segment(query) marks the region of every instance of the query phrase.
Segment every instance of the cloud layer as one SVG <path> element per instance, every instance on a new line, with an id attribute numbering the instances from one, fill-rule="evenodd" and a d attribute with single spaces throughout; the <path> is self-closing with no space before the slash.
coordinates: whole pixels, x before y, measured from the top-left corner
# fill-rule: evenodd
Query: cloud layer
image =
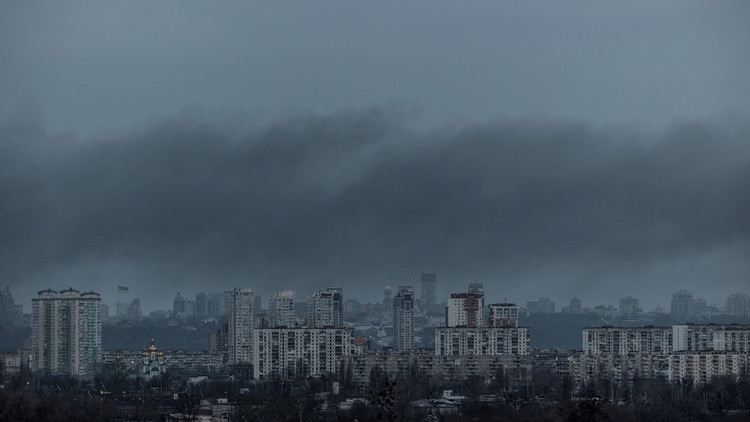
<path id="1" fill-rule="evenodd" d="M 744 120 L 683 121 L 656 132 L 625 126 L 593 128 L 579 122 L 542 119 L 502 119 L 415 130 L 413 109 L 387 106 L 343 111 L 324 115 L 302 112 L 262 121 L 243 115 L 220 115 L 190 108 L 174 116 L 160 117 L 134 129 L 81 138 L 74 134 L 49 134 L 34 110 L 18 111 L 0 124 L 0 279 L 26 298 L 38 289 L 72 287 L 100 290 L 111 301 L 116 284 L 128 285 L 148 308 L 165 307 L 174 294 L 252 286 L 265 295 L 281 287 L 296 288 L 300 298 L 328 284 L 342 284 L 349 295 L 377 301 L 384 284 L 417 284 L 420 271 L 439 272 L 441 294 L 463 289 L 468 281 L 483 281 L 491 298 L 523 301 L 545 294 L 563 301 L 574 296 L 611 303 L 624 293 L 667 305 L 670 292 L 685 286 L 716 301 L 749 284 L 750 125 Z"/>

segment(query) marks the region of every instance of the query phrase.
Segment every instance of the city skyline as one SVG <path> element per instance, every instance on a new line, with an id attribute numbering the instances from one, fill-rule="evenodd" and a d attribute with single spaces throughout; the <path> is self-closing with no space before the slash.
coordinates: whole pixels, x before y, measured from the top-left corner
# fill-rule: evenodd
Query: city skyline
<path id="1" fill-rule="evenodd" d="M 124 421 L 129 420 L 360 420 L 439 421 L 552 420 L 740 420 L 750 413 L 750 291 L 750 7 L 748 0 L 595 2 L 590 0 L 377 2 L 261 2 L 180 0 L 109 2 L 0 0 L 0 420 Z"/>
<path id="2" fill-rule="evenodd" d="M 574 295 L 591 304 L 639 293 L 642 307 L 666 306 L 669 295 L 683 288 L 713 304 L 750 284 L 750 223 L 746 217 L 750 187 L 750 102 L 747 3 L 631 2 L 614 7 L 602 4 L 573 7 L 549 0 L 537 4 L 487 3 L 468 6 L 439 1 L 427 7 L 384 2 L 363 11 L 351 5 L 302 5 L 292 13 L 275 4 L 215 8 L 196 2 L 153 4 L 148 13 L 131 3 L 96 6 L 50 2 L 44 6 L 9 1 L 0 20 L 0 157 L 0 279 L 24 304 L 45 287 L 96 290 L 107 296 L 120 284 L 139 294 L 142 310 L 164 309 L 175 294 L 250 287 L 266 298 L 281 285 L 306 297 L 320 286 L 341 285 L 351 297 L 378 298 L 385 284 L 420 286 L 420 273 L 439 273 L 439 296 L 466 282 L 482 282 L 488 296 L 533 300 L 542 294 L 562 304 Z"/>
<path id="3" fill-rule="evenodd" d="M 236 287 L 225 291 L 197 291 L 193 294 L 175 293 L 173 299 L 165 300 L 165 307 L 142 308 L 136 291 L 115 295 L 108 300 L 106 293 L 97 292 L 101 297 L 101 303 L 109 309 L 109 316 L 125 315 L 134 301 L 143 317 L 152 312 L 167 312 L 170 316 L 175 310 L 174 299 L 189 302 L 196 309 L 194 315 L 212 315 L 221 314 L 218 310 L 199 312 L 200 301 L 205 301 L 207 295 L 212 302 L 229 295 L 236 288 L 253 290 L 257 306 L 261 305 L 265 309 L 272 309 L 271 299 L 279 294 L 292 296 L 292 303 L 308 301 L 322 292 L 319 287 L 311 289 L 311 294 L 297 297 L 301 293 L 288 289 L 277 290 L 267 295 L 251 287 Z M 707 301 L 700 295 L 685 289 L 680 289 L 662 298 L 647 298 L 646 303 L 656 303 L 652 306 L 639 306 L 636 311 L 629 302 L 639 303 L 644 299 L 635 293 L 635 298 L 629 294 L 621 297 L 610 297 L 598 302 L 587 300 L 581 300 L 582 295 L 573 294 L 568 297 L 550 299 L 556 312 L 566 312 L 567 305 L 573 301 L 579 301 L 578 305 L 583 309 L 592 309 L 598 306 L 612 306 L 614 310 L 625 307 L 630 315 L 640 312 L 646 313 L 660 309 L 666 313 L 673 314 L 675 296 L 688 295 L 695 300 L 704 302 L 703 306 L 715 307 L 720 310 L 734 306 L 741 307 L 734 298 L 740 297 L 747 298 L 748 294 L 742 289 L 724 294 L 716 291 L 717 301 Z M 527 310 L 529 302 L 536 303 L 537 299 L 550 300 L 548 296 L 540 295 L 521 298 L 510 298 L 506 295 L 492 296 L 493 303 L 508 302 L 533 313 L 538 310 Z M 443 296 L 438 295 L 435 305 L 444 306 L 456 295 L 461 293 L 466 286 L 474 283 L 445 287 L 451 291 Z M 380 297 L 365 298 L 347 295 L 345 301 L 353 300 L 363 304 L 374 304 L 383 303 L 382 293 Z M 24 313 L 30 313 L 30 303 L 24 303 L 16 298 L 12 291 L 6 289 L 5 292 L 13 297 L 14 303 L 18 306 L 23 306 Z M 421 305 L 425 305 L 419 295 L 419 291 L 415 290 L 415 302 Z M 49 287 L 36 293 L 36 295 L 45 291 L 64 291 Z M 684 309 L 679 316 L 686 315 Z M 491 303 L 486 301 L 485 308 Z M 731 309 L 726 309 L 732 314 Z M 119 312 L 117 305 L 121 308 Z"/>

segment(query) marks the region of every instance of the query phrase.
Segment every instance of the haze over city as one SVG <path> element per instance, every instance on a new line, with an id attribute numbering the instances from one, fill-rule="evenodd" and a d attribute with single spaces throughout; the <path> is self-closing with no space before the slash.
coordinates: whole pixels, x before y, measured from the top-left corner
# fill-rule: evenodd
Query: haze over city
<path id="1" fill-rule="evenodd" d="M 217 6 L 194 2 L 89 4 L 4 2 L 0 20 L 0 279 L 27 310 L 37 290 L 73 288 L 100 292 L 105 303 L 114 303 L 118 285 L 127 286 L 146 311 L 169 308 L 174 295 L 248 287 L 266 297 L 280 288 L 296 289 L 301 299 L 327 285 L 343 286 L 346 297 L 378 302 L 385 285 L 417 284 L 422 271 L 439 274 L 439 298 L 479 281 L 489 296 L 524 303 L 544 294 L 563 304 L 576 295 L 587 304 L 614 303 L 626 294 L 639 297 L 644 308 L 667 307 L 672 293 L 684 287 L 713 304 L 750 285 L 750 83 L 748 4 L 744 2 L 630 2 L 613 6 L 589 2 L 478 3 L 467 6 L 449 3 L 353 5 L 325 1 L 295 5 L 227 3 Z"/>

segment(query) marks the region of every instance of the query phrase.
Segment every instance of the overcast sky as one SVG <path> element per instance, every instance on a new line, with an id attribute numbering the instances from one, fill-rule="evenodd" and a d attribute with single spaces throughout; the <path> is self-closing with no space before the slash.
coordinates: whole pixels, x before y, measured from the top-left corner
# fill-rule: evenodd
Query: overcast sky
<path id="1" fill-rule="evenodd" d="M 420 272 L 438 272 L 439 295 L 465 290 L 467 282 L 483 282 L 490 301 L 524 302 L 545 294 L 563 306 L 574 295 L 590 306 L 636 295 L 646 307 L 667 306 L 672 292 L 684 287 L 716 304 L 738 289 L 750 293 L 750 8 L 747 1 L 515 2 L 176 2 L 0 2 L 0 283 L 8 285 L 27 313 L 36 290 L 74 288 L 99 291 L 112 305 L 118 284 L 130 287 L 129 299 L 140 297 L 146 311 L 168 307 L 174 295 L 249 286 L 265 296 L 279 288 L 297 289 L 299 300 L 327 285 L 343 285 L 346 296 L 379 301 L 384 285 L 418 284 Z"/>

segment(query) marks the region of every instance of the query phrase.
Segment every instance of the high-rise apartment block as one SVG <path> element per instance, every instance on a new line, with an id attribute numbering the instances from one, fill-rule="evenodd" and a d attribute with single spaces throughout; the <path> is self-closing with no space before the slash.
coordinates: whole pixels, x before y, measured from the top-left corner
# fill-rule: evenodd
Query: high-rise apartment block
<path id="1" fill-rule="evenodd" d="M 252 363 L 253 355 L 253 336 L 255 321 L 255 302 L 253 290 L 249 289 L 239 289 L 235 288 L 232 294 L 229 298 L 228 333 L 227 345 L 228 349 L 228 360 L 231 365 Z"/>
<path id="2" fill-rule="evenodd" d="M 227 312 L 224 302 L 224 293 L 209 293 L 201 292 L 196 294 L 195 303 L 195 315 L 201 317 L 216 317 Z"/>
<path id="3" fill-rule="evenodd" d="M 715 377 L 730 376 L 737 380 L 747 369 L 750 340 L 750 326 L 745 325 L 691 324 L 680 324 L 669 327 L 600 327 L 583 329 L 583 353 L 569 357 L 570 371 L 577 382 L 589 382 L 604 374 L 608 374 L 616 380 L 633 380 L 637 378 L 662 378 L 672 382 L 699 384 L 710 382 Z"/>
<path id="4" fill-rule="evenodd" d="M 738 381 L 741 375 L 746 373 L 748 365 L 748 358 L 747 354 L 740 354 L 717 352 L 712 352 L 696 353 L 684 352 L 682 353 L 674 354 L 667 357 L 668 367 L 668 372 L 665 378 L 671 382 L 702 384 L 710 383 L 719 377 L 730 377 Z"/>
<path id="5" fill-rule="evenodd" d="M 686 324 L 680 324 L 669 327 L 614 327 L 610 326 L 600 327 L 588 327 L 583 329 L 583 352 L 588 355 L 602 355 L 607 354 L 622 355 L 631 353 L 650 354 L 669 354 L 685 352 L 707 352 L 750 353 L 750 326 L 744 325 L 726 325 L 710 324 L 706 325 Z"/>
<path id="6" fill-rule="evenodd" d="M 475 328 L 459 327 L 454 328 L 448 327 L 436 328 L 435 335 L 435 354 L 439 356 L 464 355 L 528 355 L 530 351 L 529 327 L 500 328 L 492 327 Z"/>
<path id="7" fill-rule="evenodd" d="M 187 314 L 187 300 L 178 292 L 173 301 L 173 317 L 183 316 Z"/>
<path id="8" fill-rule="evenodd" d="M 414 294 L 412 286 L 399 286 L 396 296 L 393 299 L 393 323 L 394 335 L 393 348 L 401 350 L 414 349 L 414 316 L 413 312 L 414 300 Z"/>
<path id="9" fill-rule="evenodd" d="M 606 326 L 604 327 L 587 327 L 582 330 L 583 344 L 583 352 L 588 355 L 601 355 L 605 354 L 624 355 L 630 353 L 655 354 L 666 354 L 671 353 L 672 341 L 672 329 L 668 327 L 618 327 Z"/>
<path id="10" fill-rule="evenodd" d="M 446 301 L 446 314 L 445 327 L 480 327 L 484 325 L 484 294 L 481 288 L 474 284 L 473 288 L 471 285 L 468 293 L 453 293 Z"/>
<path id="11" fill-rule="evenodd" d="M 268 378 L 285 378 L 289 376 L 317 376 L 336 373 L 343 357 L 354 354 L 354 330 L 343 328 L 327 328 L 323 329 L 315 328 L 277 328 L 273 329 L 257 329 L 254 333 L 254 350 L 253 367 L 255 379 Z"/>
<path id="12" fill-rule="evenodd" d="M 492 327 L 501 328 L 518 327 L 518 305 L 511 303 L 500 303 L 498 304 L 493 304 L 489 305 L 489 326 Z"/>
<path id="13" fill-rule="evenodd" d="M 311 328 L 327 328 L 343 326 L 343 291 L 341 287 L 329 287 L 324 291 L 320 291 L 316 293 L 308 299 L 308 312 L 307 325 Z"/>
<path id="14" fill-rule="evenodd" d="M 71 288 L 59 293 L 50 289 L 38 293 L 38 297 L 32 300 L 32 330 L 31 341 L 32 353 L 31 370 L 57 375 L 68 375 L 81 378 L 93 378 L 101 356 L 101 300 L 99 294 L 92 292 L 81 293 Z"/>
<path id="15" fill-rule="evenodd" d="M 277 293 L 269 297 L 269 305 L 267 314 L 269 323 L 269 328 L 292 328 L 296 326 L 296 312 L 294 300 L 295 291 L 289 290 L 279 290 Z"/>
<path id="16" fill-rule="evenodd" d="M 436 273 L 422 273 L 420 278 L 421 288 L 421 301 L 424 306 L 432 306 L 436 304 L 437 275 Z"/>
<path id="17" fill-rule="evenodd" d="M 680 320 L 688 319 L 694 316 L 695 313 L 694 308 L 694 303 L 693 294 L 683 289 L 673 294 L 671 302 L 671 314 L 673 318 Z"/>
<path id="18" fill-rule="evenodd" d="M 706 325 L 688 324 L 672 325 L 672 336 L 673 352 L 700 352 L 704 351 L 727 352 L 746 354 L 750 354 L 750 326 L 746 325 L 726 325 L 710 324 Z"/>
<path id="19" fill-rule="evenodd" d="M 327 291 L 331 293 L 332 297 L 333 311 L 333 327 L 343 327 L 343 311 L 344 307 L 343 288 L 340 286 L 327 286 Z"/>
<path id="20" fill-rule="evenodd" d="M 731 315 L 742 316 L 750 316 L 750 298 L 746 295 L 742 293 L 738 292 L 731 295 L 727 298 L 726 305 L 726 313 Z"/>

